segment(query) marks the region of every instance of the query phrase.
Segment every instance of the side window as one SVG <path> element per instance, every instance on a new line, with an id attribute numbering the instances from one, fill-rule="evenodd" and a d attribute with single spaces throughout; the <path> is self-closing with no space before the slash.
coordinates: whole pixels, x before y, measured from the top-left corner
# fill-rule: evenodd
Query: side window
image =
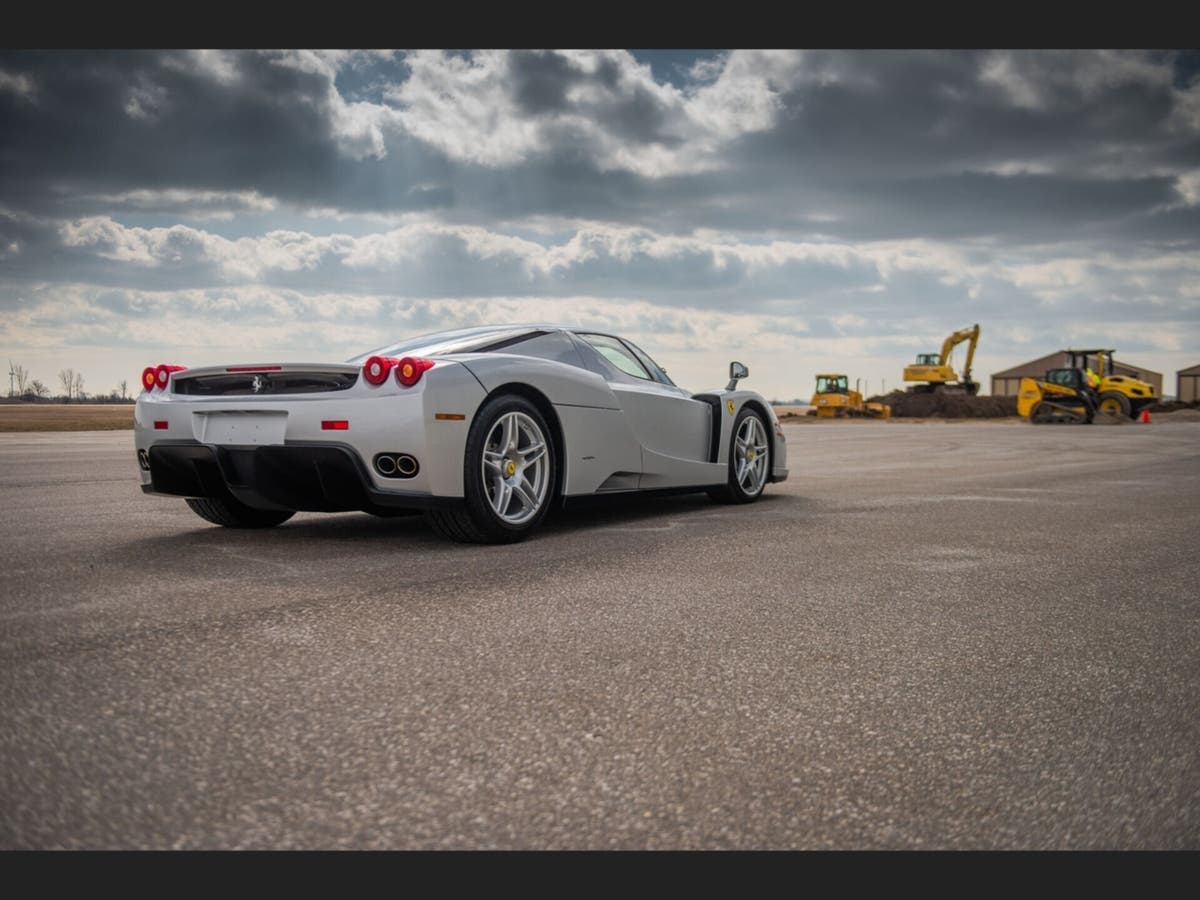
<path id="1" fill-rule="evenodd" d="M 594 334 L 580 334 L 579 337 L 588 343 L 607 361 L 620 371 L 632 376 L 646 380 L 651 380 L 650 374 L 638 359 L 618 340 L 609 336 Z"/>
<path id="2" fill-rule="evenodd" d="M 530 356 L 563 363 L 577 367 L 584 367 L 580 355 L 574 344 L 567 335 L 561 332 L 540 332 L 510 340 L 486 349 L 490 351 Z"/>
<path id="3" fill-rule="evenodd" d="M 638 347 L 628 340 L 622 341 L 633 353 L 649 372 L 654 381 L 669 385 L 675 386 L 664 370 L 659 366 L 643 351 Z"/>

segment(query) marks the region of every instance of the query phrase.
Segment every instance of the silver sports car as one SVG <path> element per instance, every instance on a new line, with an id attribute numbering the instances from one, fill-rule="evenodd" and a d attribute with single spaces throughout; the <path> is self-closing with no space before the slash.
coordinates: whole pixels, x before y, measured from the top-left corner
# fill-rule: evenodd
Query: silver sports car
<path id="1" fill-rule="evenodd" d="M 513 325 L 474 328 L 424 335 L 368 353 L 342 364 L 252 364 L 190 369 L 166 364 L 145 369 L 135 412 L 135 442 L 143 492 L 182 497 L 199 516 L 218 525 L 248 528 L 279 525 L 298 511 L 363 511 L 382 516 L 422 510 L 435 530 L 452 539 L 471 542 L 509 542 L 522 539 L 540 525 L 550 507 L 573 497 L 635 491 L 706 491 L 719 502 L 744 503 L 758 499 L 766 484 L 787 478 L 785 439 L 772 408 L 759 394 L 736 387 L 748 368 L 733 361 L 725 389 L 693 394 L 678 387 L 646 353 L 624 338 L 578 327 Z"/>

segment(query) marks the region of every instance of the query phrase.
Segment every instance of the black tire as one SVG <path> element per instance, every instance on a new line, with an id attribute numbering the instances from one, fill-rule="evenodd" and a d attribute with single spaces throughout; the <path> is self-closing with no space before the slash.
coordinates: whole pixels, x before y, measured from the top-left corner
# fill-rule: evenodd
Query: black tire
<path id="1" fill-rule="evenodd" d="M 279 525 L 292 517 L 295 511 L 287 510 L 262 510 L 247 506 L 232 497 L 224 498 L 186 498 L 185 502 L 200 517 L 210 522 L 224 527 L 239 528 L 265 528 Z"/>
<path id="2" fill-rule="evenodd" d="M 1116 391 L 1109 391 L 1099 395 L 1099 409 L 1108 413 L 1128 418 L 1132 418 L 1133 414 L 1129 398 L 1122 394 Z M 1117 409 L 1105 409 L 1106 406 L 1111 407 L 1115 405 Z"/>
<path id="3" fill-rule="evenodd" d="M 539 527 L 553 502 L 557 481 L 557 462 L 553 435 L 544 418 L 533 403 L 518 395 L 500 395 L 490 400 L 479 410 L 468 433 L 463 466 L 465 503 L 463 507 L 428 510 L 425 515 L 432 528 L 447 539 L 468 543 L 513 543 L 524 539 Z M 493 445 L 494 432 L 508 416 L 519 425 L 516 435 L 517 445 L 501 455 Z M 486 476 L 485 450 L 490 457 L 514 464 L 507 477 L 498 470 Z M 544 449 L 533 461 L 524 461 L 518 442 L 527 439 L 526 449 L 540 444 Z M 524 478 L 525 465 L 536 468 L 534 484 Z M 505 485 L 520 483 L 526 492 L 513 487 L 507 494 L 501 494 L 500 481 Z M 510 509 L 516 499 L 518 508 L 507 514 L 498 511 L 498 505 Z M 522 458 L 522 468 L 516 468 L 515 459 Z"/>
<path id="4" fill-rule="evenodd" d="M 761 414 L 750 407 L 743 406 L 735 418 L 730 437 L 728 454 L 727 481 L 725 485 L 707 490 L 707 494 L 715 501 L 722 503 L 752 503 L 760 497 L 771 474 L 771 446 L 766 422 Z M 745 422 L 750 418 L 757 420 L 757 426 L 761 433 L 761 442 L 758 446 L 765 447 L 765 451 L 755 451 L 751 461 L 759 458 L 760 452 L 765 452 L 765 459 L 755 468 L 761 468 L 761 477 L 752 478 L 753 483 L 748 486 L 738 476 L 739 461 L 744 461 L 737 452 L 740 432 L 746 427 Z"/>

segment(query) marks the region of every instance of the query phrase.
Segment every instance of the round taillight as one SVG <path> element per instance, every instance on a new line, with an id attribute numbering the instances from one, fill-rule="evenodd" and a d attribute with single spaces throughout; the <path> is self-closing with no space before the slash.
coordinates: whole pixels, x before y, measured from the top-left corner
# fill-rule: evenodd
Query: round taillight
<path id="1" fill-rule="evenodd" d="M 425 371 L 434 365 L 433 361 L 421 358 L 403 357 L 396 365 L 396 376 L 399 383 L 407 387 L 416 384 L 420 379 Z"/>
<path id="2" fill-rule="evenodd" d="M 378 385 L 386 381 L 392 367 L 396 364 L 396 360 L 387 357 L 371 356 L 363 365 L 363 376 L 371 385 Z"/>
<path id="3" fill-rule="evenodd" d="M 165 364 L 160 364 L 154 371 L 154 386 L 160 389 L 165 390 L 169 382 L 170 376 L 172 373 L 185 370 L 185 366 Z"/>
<path id="4" fill-rule="evenodd" d="M 148 391 L 153 389 L 156 383 L 156 371 L 155 367 L 147 367 L 143 370 L 142 377 L 142 382 L 144 389 Z"/>

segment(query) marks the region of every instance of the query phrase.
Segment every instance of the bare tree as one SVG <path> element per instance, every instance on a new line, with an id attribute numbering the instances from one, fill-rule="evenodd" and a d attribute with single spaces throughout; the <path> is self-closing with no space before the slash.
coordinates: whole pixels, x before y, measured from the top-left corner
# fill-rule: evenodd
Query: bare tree
<path id="1" fill-rule="evenodd" d="M 29 390 L 29 373 L 24 367 L 18 364 L 12 364 L 10 361 L 10 377 L 15 383 L 15 396 L 22 396 Z M 10 390 L 14 387 L 10 382 Z"/>
<path id="2" fill-rule="evenodd" d="M 68 368 L 60 371 L 58 374 L 59 380 L 63 387 L 65 396 L 67 400 L 71 399 L 75 382 L 75 373 L 73 369 Z"/>
<path id="3" fill-rule="evenodd" d="M 39 380 L 33 379 L 30 385 L 30 389 L 35 396 L 42 397 L 49 395 L 49 388 Z"/>
<path id="4" fill-rule="evenodd" d="M 121 399 L 127 399 L 127 380 L 122 379 L 118 384 Z"/>
<path id="5" fill-rule="evenodd" d="M 84 385 L 84 380 L 81 373 L 75 373 L 74 378 L 74 394 L 75 398 L 80 400 L 84 399 L 84 393 L 83 389 Z"/>

